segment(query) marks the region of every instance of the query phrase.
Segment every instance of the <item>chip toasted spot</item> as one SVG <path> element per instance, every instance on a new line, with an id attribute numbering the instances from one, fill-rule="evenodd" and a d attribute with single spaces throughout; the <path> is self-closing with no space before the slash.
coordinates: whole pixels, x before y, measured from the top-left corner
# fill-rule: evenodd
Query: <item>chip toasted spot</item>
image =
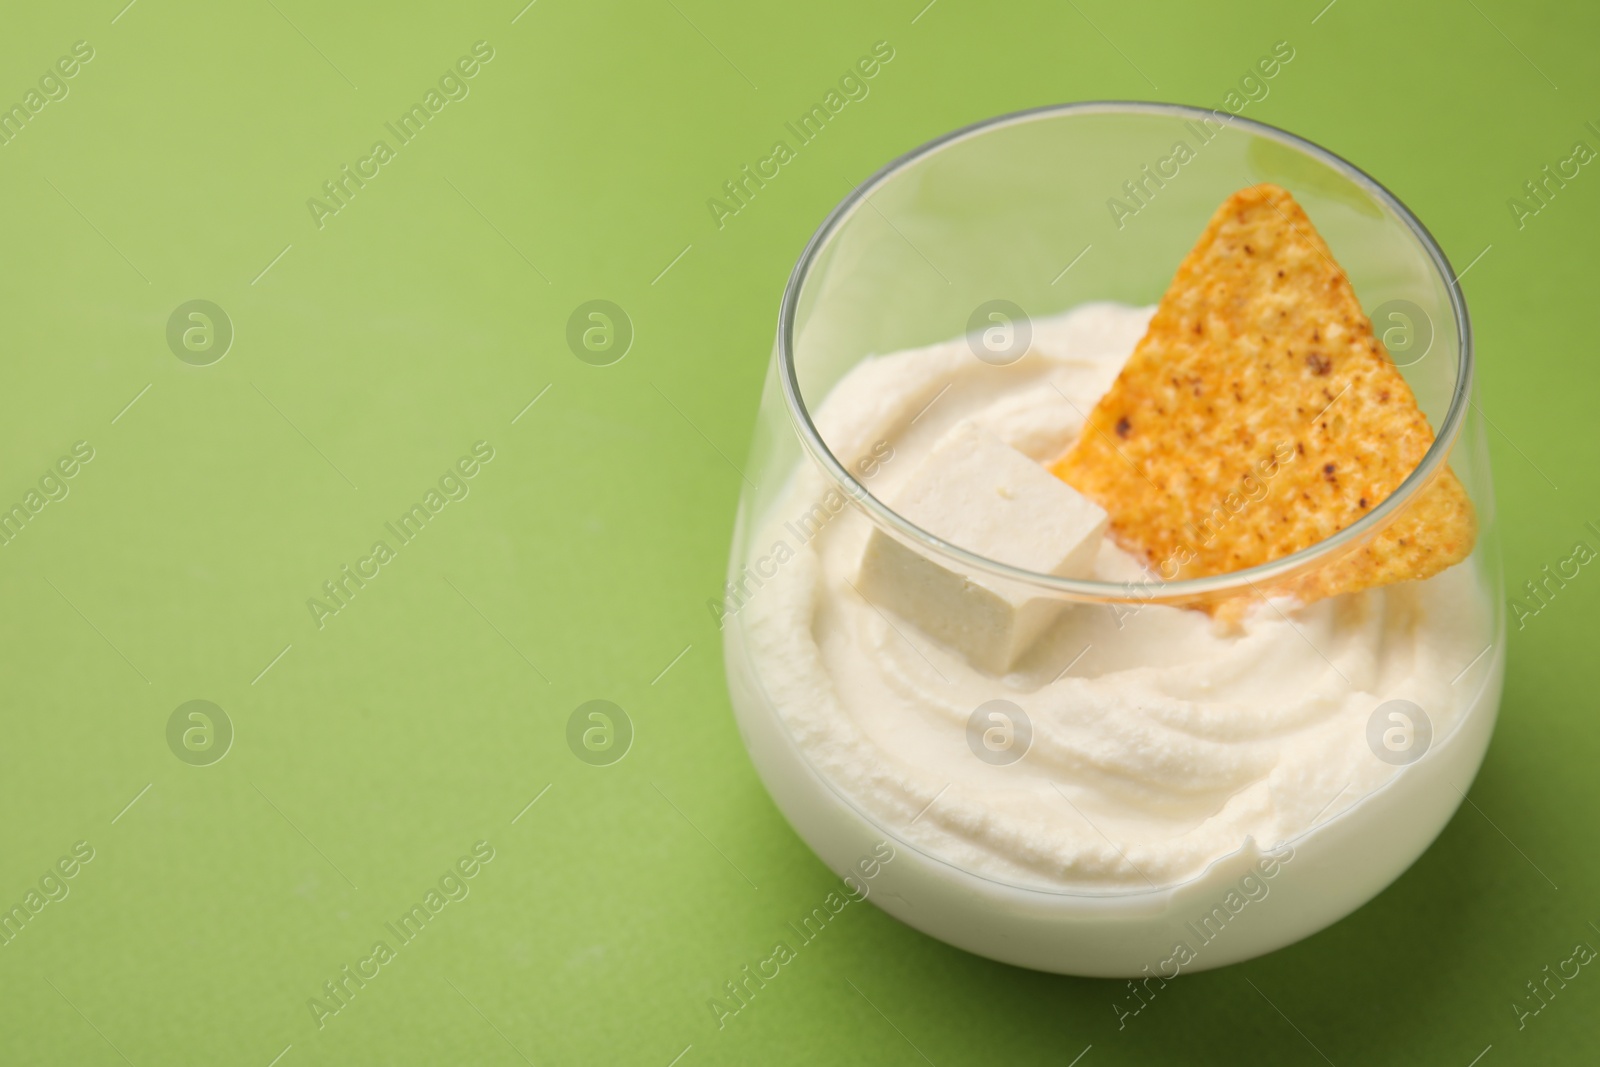
<path id="1" fill-rule="evenodd" d="M 1416 468 L 1434 441 L 1432 430 L 1361 308 L 1349 281 L 1299 205 L 1280 187 L 1264 184 L 1238 191 L 1223 204 L 1183 263 L 1134 353 L 1089 417 L 1089 428 L 1051 469 L 1107 510 L 1113 537 L 1168 577 L 1188 578 L 1222 573 L 1275 560 L 1324 541 L 1388 498 Z M 1476 539 L 1472 504 L 1453 472 L 1443 467 L 1429 484 L 1418 488 L 1398 516 L 1358 548 L 1293 579 L 1280 589 L 1305 601 L 1433 574 L 1465 558 Z M 1114 428 L 1123 444 L 1113 447 L 1106 432 Z M 1122 428 L 1136 423 L 1141 433 L 1130 436 Z"/>

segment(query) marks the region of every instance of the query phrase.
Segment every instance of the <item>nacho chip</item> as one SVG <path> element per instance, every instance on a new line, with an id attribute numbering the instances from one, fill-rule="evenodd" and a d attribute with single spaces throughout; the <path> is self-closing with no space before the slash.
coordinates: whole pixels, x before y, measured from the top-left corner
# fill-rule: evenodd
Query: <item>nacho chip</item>
<path id="1" fill-rule="evenodd" d="M 1435 439 L 1432 429 L 1357 301 L 1351 284 L 1299 205 L 1283 188 L 1265 184 L 1238 191 L 1221 206 L 1175 276 L 1144 336 L 1073 446 L 1050 469 L 1108 511 L 1113 539 L 1143 557 L 1164 580 L 1215 575 L 1269 562 L 1323 541 L 1379 505 L 1415 469 Z M 1268 592 L 1296 594 L 1303 602 L 1399 581 L 1426 578 L 1465 558 L 1476 539 L 1473 506 L 1454 474 L 1444 467 L 1401 514 L 1359 549 Z"/>

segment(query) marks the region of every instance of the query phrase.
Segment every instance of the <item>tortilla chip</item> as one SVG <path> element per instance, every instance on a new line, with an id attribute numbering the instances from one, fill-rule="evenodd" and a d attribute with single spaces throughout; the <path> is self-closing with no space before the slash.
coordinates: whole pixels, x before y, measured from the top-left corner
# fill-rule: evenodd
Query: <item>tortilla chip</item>
<path id="1" fill-rule="evenodd" d="M 1182 264 L 1143 337 L 1108 393 L 1096 405 L 1081 436 L 1050 469 L 1108 511 L 1113 539 L 1143 557 L 1164 581 L 1228 573 L 1277 559 L 1321 542 L 1379 505 L 1415 469 L 1435 439 L 1432 429 L 1359 305 L 1353 287 L 1302 209 L 1283 188 L 1265 184 L 1241 190 L 1224 202 Z M 1426 578 L 1466 558 L 1475 540 L 1474 508 L 1454 473 L 1443 467 L 1400 515 L 1363 546 L 1267 592 L 1297 595 L 1303 602 L 1400 581 Z"/>

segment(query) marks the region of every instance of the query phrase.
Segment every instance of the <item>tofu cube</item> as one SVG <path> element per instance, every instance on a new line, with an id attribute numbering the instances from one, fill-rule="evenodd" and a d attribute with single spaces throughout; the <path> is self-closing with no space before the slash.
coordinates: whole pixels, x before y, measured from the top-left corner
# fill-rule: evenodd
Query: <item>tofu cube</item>
<path id="1" fill-rule="evenodd" d="M 973 422 L 963 422 L 943 437 L 903 484 L 884 502 L 911 522 L 953 545 L 1002 563 L 1064 577 L 1090 577 L 1106 529 L 1107 513 L 1040 465 Z M 907 546 L 893 536 L 874 527 L 862 557 L 856 588 L 875 605 L 894 611 L 933 638 L 961 652 L 977 668 L 998 675 L 1007 673 L 1066 604 L 1013 582 L 957 569 Z"/>

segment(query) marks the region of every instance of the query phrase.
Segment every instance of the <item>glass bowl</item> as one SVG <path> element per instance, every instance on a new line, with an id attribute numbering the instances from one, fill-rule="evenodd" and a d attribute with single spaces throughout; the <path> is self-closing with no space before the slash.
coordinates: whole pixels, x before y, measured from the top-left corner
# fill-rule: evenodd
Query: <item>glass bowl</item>
<path id="1" fill-rule="evenodd" d="M 1503 675 L 1504 623 L 1488 454 L 1473 394 L 1471 327 L 1455 276 L 1433 237 L 1393 195 L 1348 162 L 1292 134 L 1226 113 L 1165 104 L 1098 101 L 1042 108 L 988 120 L 932 141 L 879 170 L 835 208 L 803 251 L 786 288 L 737 518 L 725 596 L 707 604 L 722 630 L 731 700 L 748 753 L 781 812 L 852 892 L 923 932 L 986 957 L 1047 972 L 1162 980 L 1266 953 L 1324 928 L 1379 893 L 1425 850 L 1463 800 L 1490 741 Z M 1093 580 L 1032 571 L 973 552 L 886 505 L 940 435 L 962 418 L 1004 427 L 1012 446 L 1043 462 L 1058 453 L 1118 370 L 1181 261 L 1221 202 L 1238 189 L 1269 181 L 1290 190 L 1326 240 L 1437 435 L 1415 473 L 1361 519 L 1305 551 L 1231 574 L 1172 580 L 1102 561 Z M 1050 622 L 1016 662 L 989 671 L 860 590 L 862 547 L 874 536 L 1011 604 L 1045 605 Z M 1475 504 L 1479 539 L 1467 560 L 1433 577 L 1300 606 L 1261 594 L 1361 549 L 1449 466 Z M 1253 597 L 1245 619 L 1229 627 L 1192 606 L 1225 597 Z"/>

